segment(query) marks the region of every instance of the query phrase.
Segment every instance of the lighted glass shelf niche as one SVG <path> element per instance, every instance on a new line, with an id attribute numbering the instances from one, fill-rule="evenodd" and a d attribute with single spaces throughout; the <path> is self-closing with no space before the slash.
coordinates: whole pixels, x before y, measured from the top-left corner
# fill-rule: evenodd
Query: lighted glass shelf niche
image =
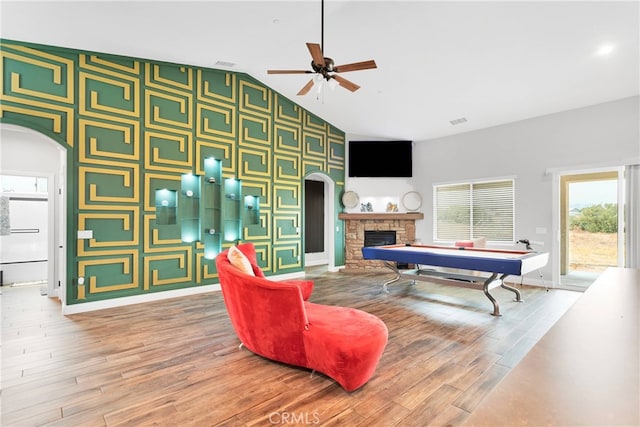
<path id="1" fill-rule="evenodd" d="M 184 174 L 181 178 L 181 188 L 179 204 L 180 210 L 181 240 L 184 242 L 194 242 L 200 240 L 200 177 L 192 174 Z"/>
<path id="2" fill-rule="evenodd" d="M 205 172 L 202 196 L 203 213 L 202 216 L 202 224 L 204 248 L 204 257 L 207 259 L 213 259 L 217 256 L 221 249 L 221 220 L 222 186 L 221 173 L 222 165 L 221 161 L 212 157 L 204 159 L 204 168 Z"/>
<path id="3" fill-rule="evenodd" d="M 247 195 L 244 198 L 244 207 L 243 224 L 244 226 L 255 225 L 259 225 L 260 209 L 260 200 L 259 196 Z"/>
<path id="4" fill-rule="evenodd" d="M 241 206 L 242 200 L 241 185 L 241 181 L 236 179 L 231 178 L 224 181 L 224 202 L 223 206 L 224 236 L 224 241 L 229 242 L 236 242 L 240 239 L 241 233 Z"/>
<path id="5" fill-rule="evenodd" d="M 156 224 L 161 225 L 175 225 L 177 222 L 177 192 L 174 190 L 165 189 L 156 190 L 155 194 L 156 216 Z"/>

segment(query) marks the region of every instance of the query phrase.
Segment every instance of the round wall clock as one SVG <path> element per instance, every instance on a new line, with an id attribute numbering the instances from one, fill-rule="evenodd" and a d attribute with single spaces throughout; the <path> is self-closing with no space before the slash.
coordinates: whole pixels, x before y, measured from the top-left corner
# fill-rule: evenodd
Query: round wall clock
<path id="1" fill-rule="evenodd" d="M 353 208 L 357 206 L 358 206 L 359 200 L 359 196 L 353 191 L 347 191 L 343 194 L 342 199 L 342 201 L 343 205 L 347 208 Z"/>
<path id="2" fill-rule="evenodd" d="M 422 205 L 422 198 L 420 194 L 416 191 L 409 191 L 403 195 L 402 200 L 402 204 L 406 210 L 411 212 L 418 211 Z"/>

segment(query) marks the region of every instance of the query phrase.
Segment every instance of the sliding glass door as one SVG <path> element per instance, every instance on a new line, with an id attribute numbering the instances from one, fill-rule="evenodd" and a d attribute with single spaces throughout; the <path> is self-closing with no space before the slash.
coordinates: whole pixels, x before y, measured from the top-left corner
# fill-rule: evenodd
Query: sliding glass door
<path id="1" fill-rule="evenodd" d="M 622 266 L 624 262 L 624 238 L 623 215 L 624 197 L 622 175 L 618 170 L 600 172 L 562 175 L 560 181 L 561 186 L 560 197 L 561 201 L 560 230 L 560 282 L 563 287 L 587 288 L 608 266 Z"/>

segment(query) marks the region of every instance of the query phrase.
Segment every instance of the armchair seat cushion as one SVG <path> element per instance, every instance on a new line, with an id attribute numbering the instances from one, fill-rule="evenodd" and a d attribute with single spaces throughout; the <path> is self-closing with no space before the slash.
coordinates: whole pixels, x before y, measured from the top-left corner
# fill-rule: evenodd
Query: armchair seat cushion
<path id="1" fill-rule="evenodd" d="M 320 305 L 309 302 L 305 304 L 309 321 L 309 328 L 304 334 L 304 341 L 309 366 L 313 366 L 317 370 L 324 373 L 337 381 L 345 390 L 350 391 L 356 390 L 366 383 L 373 375 L 387 343 L 388 335 L 387 327 L 381 319 L 369 313 L 353 308 L 334 306 Z"/>

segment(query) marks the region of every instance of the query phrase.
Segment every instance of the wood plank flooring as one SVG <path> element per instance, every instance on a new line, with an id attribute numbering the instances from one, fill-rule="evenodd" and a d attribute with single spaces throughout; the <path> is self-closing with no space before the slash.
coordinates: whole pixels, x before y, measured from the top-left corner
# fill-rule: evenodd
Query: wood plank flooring
<path id="1" fill-rule="evenodd" d="M 356 307 L 379 316 L 389 328 L 389 342 L 373 378 L 362 388 L 349 394 L 324 375 L 269 361 L 241 348 L 228 319 L 221 294 L 217 292 L 62 317 L 58 301 L 39 294 L 39 287 L 2 287 L 2 355 L 1 426 L 251 426 L 292 425 L 397 426 L 458 426 L 476 407 L 483 397 L 508 373 L 581 294 L 572 291 L 522 287 L 524 303 L 513 302 L 513 293 L 498 288 L 493 292 L 500 304 L 502 317 L 490 316 L 492 306 L 482 292 L 420 282 L 412 286 L 407 282 L 391 285 L 389 294 L 381 293 L 381 282 L 390 276 L 378 273 L 360 275 L 325 272 L 315 267 L 306 274 L 316 282 L 311 302 Z"/>

